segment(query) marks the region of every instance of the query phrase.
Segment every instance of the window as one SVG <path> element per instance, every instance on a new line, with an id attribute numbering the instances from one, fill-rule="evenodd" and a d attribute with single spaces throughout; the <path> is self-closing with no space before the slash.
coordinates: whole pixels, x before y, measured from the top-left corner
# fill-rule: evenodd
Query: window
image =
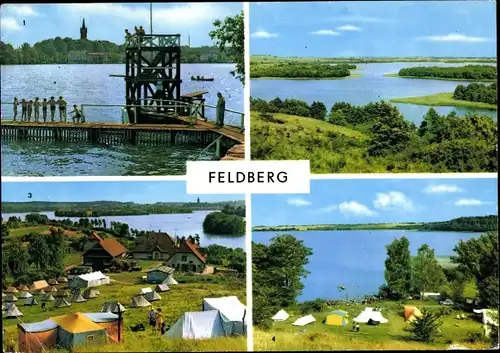
<path id="1" fill-rule="evenodd" d="M 183 255 L 181 259 L 181 261 L 187 261 L 187 255 Z"/>
<path id="2" fill-rule="evenodd" d="M 90 335 L 88 336 L 87 337 L 88 342 L 89 341 L 93 341 L 94 339 L 94 335 Z"/>

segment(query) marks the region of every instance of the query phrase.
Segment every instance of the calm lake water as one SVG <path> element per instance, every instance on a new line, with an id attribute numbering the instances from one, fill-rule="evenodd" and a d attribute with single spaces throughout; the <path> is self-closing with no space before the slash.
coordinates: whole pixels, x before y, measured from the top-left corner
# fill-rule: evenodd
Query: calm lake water
<path id="1" fill-rule="evenodd" d="M 101 219 L 105 219 L 108 227 L 112 221 L 116 222 L 127 223 L 130 228 L 141 230 L 148 230 L 166 232 L 173 236 L 185 236 L 199 234 L 201 246 L 207 246 L 212 244 L 216 244 L 228 247 L 235 248 L 239 247 L 245 249 L 245 237 L 230 237 L 204 234 L 202 225 L 206 215 L 214 211 L 197 211 L 190 214 L 157 214 L 133 216 L 114 216 L 98 217 Z M 1 213 L 4 220 L 12 216 L 24 218 L 28 213 Z M 56 217 L 54 212 L 37 212 L 46 215 L 51 219 L 66 219 L 67 217 Z M 78 221 L 80 217 L 69 217 L 73 221 Z"/>
<path id="2" fill-rule="evenodd" d="M 470 82 L 419 79 L 412 79 L 385 77 L 384 74 L 399 72 L 401 68 L 420 66 L 461 66 L 465 64 L 430 63 L 375 63 L 371 64 L 357 64 L 358 70 L 352 72 L 363 75 L 358 78 L 351 78 L 340 80 L 263 80 L 257 79 L 251 80 L 251 97 L 269 100 L 278 96 L 283 99 L 292 98 L 304 100 L 310 103 L 314 101 L 321 101 L 327 106 L 328 112 L 334 103 L 342 101 L 356 105 L 364 105 L 368 103 L 402 97 L 408 97 L 429 95 L 446 92 L 453 92 L 457 84 L 469 84 Z M 418 126 L 430 107 L 418 105 L 393 103 L 407 120 L 413 121 Z M 473 111 L 497 118 L 497 112 L 492 110 L 451 107 L 433 107 L 441 114 L 446 114 L 453 110 L 460 116 Z"/>
<path id="3" fill-rule="evenodd" d="M 347 294 L 351 298 L 377 293 L 380 286 L 385 283 L 384 274 L 384 262 L 386 258 L 386 246 L 394 239 L 404 235 L 409 239 L 412 255 L 416 255 L 418 248 L 425 243 L 434 249 L 437 256 L 447 256 L 452 255 L 454 246 L 461 240 L 466 240 L 480 235 L 478 233 L 440 232 L 418 232 L 394 230 L 385 231 L 305 231 L 299 232 L 289 231 L 285 233 L 294 235 L 298 239 L 304 241 L 304 245 L 312 249 L 313 255 L 309 257 L 309 263 L 306 268 L 310 273 L 302 282 L 305 286 L 302 295 L 298 297 L 298 301 L 312 300 L 317 298 L 332 299 L 345 299 Z M 276 232 L 252 232 L 252 241 L 268 244 L 271 238 L 276 236 Z M 338 285 L 347 287 L 343 292 L 339 290 Z"/>
<path id="4" fill-rule="evenodd" d="M 133 175 L 183 175 L 185 171 L 185 161 L 198 155 L 206 146 L 202 145 L 152 146 L 107 146 L 80 142 L 76 143 L 50 142 L 4 141 L 2 145 L 2 176 L 18 176 Z M 1 67 L 1 86 L 2 118 L 12 118 L 12 105 L 3 103 L 11 103 L 14 97 L 34 99 L 36 97 L 46 98 L 63 96 L 69 105 L 90 103 L 95 104 L 125 104 L 125 84 L 123 78 L 108 77 L 112 74 L 124 74 L 125 64 L 110 64 L 108 65 L 14 65 Z M 182 64 L 181 69 L 182 81 L 180 94 L 203 90 L 210 91 L 205 97 L 207 104 L 215 105 L 217 100 L 216 93 L 221 92 L 226 100 L 226 108 L 243 112 L 243 87 L 240 81 L 229 73 L 236 68 L 234 64 Z M 90 122 L 121 122 L 121 107 L 84 107 L 86 120 Z M 201 82 L 191 81 L 189 77 L 198 75 L 216 78 L 214 82 Z M 225 118 L 227 123 L 240 121 L 239 114 L 227 113 Z M 199 160 L 210 160 L 215 156 L 212 150 L 200 155 Z M 215 110 L 207 107 L 206 114 L 212 120 L 215 115 Z"/>

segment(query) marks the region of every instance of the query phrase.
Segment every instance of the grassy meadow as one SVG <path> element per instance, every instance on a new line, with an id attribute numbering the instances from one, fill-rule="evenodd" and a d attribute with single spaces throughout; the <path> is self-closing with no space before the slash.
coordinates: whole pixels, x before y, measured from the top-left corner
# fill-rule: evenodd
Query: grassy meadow
<path id="1" fill-rule="evenodd" d="M 468 342 L 469 335 L 476 334 L 483 335 L 483 328 L 481 323 L 470 317 L 464 320 L 455 319 L 457 315 L 464 312 L 453 310 L 451 314 L 444 316 L 441 320 L 443 324 L 440 329 L 440 336 L 432 343 L 426 344 L 412 340 L 410 333 L 403 331 L 407 325 L 403 317 L 403 307 L 407 304 L 414 305 L 421 309 L 435 310 L 442 306 L 430 301 L 409 301 L 403 303 L 384 301 L 369 306 L 378 306 L 382 308 L 382 315 L 390 322 L 376 326 L 360 324 L 360 332 L 352 332 L 352 320 L 367 306 L 354 304 L 348 305 L 342 304 L 311 315 L 315 316 L 316 322 L 302 327 L 291 326 L 295 320 L 306 314 L 301 314 L 298 308 L 284 308 L 291 315 L 285 322 L 274 322 L 269 330 L 254 328 L 254 350 L 258 351 L 271 350 L 300 350 L 304 351 L 315 350 L 420 350 L 433 350 L 444 349 L 452 344 L 478 349 L 490 347 L 484 342 Z M 349 315 L 349 323 L 344 327 L 326 325 L 322 323 L 328 312 L 339 309 L 347 311 Z M 275 336 L 275 341 L 271 340 Z"/>
<path id="2" fill-rule="evenodd" d="M 148 326 L 147 315 L 151 307 L 137 308 L 130 308 L 131 298 L 139 292 L 140 288 L 157 286 L 150 284 L 141 284 L 137 278 L 145 275 L 147 270 L 160 264 L 159 262 L 144 261 L 140 263 L 143 267 L 143 272 L 124 272 L 116 274 L 108 274 L 112 280 L 112 284 L 99 287 L 100 295 L 96 298 L 83 303 L 72 303 L 72 307 L 64 308 L 54 308 L 54 302 L 48 302 L 46 312 L 41 312 L 41 303 L 39 296 L 34 297 L 39 301 L 39 305 L 31 307 L 23 306 L 24 300 L 19 300 L 15 303 L 24 316 L 19 319 L 23 322 L 28 323 L 42 321 L 50 317 L 67 314 L 73 312 L 100 312 L 105 301 L 119 301 L 127 310 L 123 315 L 125 333 L 123 343 L 119 345 L 109 345 L 93 347 L 83 347 L 81 351 L 89 352 L 166 351 L 241 351 L 246 350 L 246 337 L 233 337 L 199 341 L 191 340 L 169 340 L 161 338 L 159 333 L 153 333 Z M 174 276 L 180 284 L 170 286 L 170 292 L 159 293 L 162 299 L 152 303 L 154 308 L 161 308 L 167 325 L 171 326 L 181 317 L 184 312 L 201 310 L 202 300 L 207 297 L 216 297 L 236 295 L 242 303 L 246 303 L 245 280 L 231 277 L 211 276 L 180 276 Z M 4 344 L 11 342 L 17 347 L 17 319 L 3 319 L 4 337 Z M 132 332 L 129 327 L 143 322 L 146 328 L 145 332 Z M 66 285 L 59 285 L 58 288 L 64 288 Z"/>
<path id="3" fill-rule="evenodd" d="M 440 93 L 436 94 L 417 97 L 395 98 L 390 100 L 390 102 L 397 103 L 413 104 L 417 105 L 438 106 L 452 106 L 470 108 L 482 109 L 497 110 L 497 106 L 494 104 L 490 104 L 486 103 L 455 99 L 453 97 L 453 93 L 452 92 L 448 93 Z"/>

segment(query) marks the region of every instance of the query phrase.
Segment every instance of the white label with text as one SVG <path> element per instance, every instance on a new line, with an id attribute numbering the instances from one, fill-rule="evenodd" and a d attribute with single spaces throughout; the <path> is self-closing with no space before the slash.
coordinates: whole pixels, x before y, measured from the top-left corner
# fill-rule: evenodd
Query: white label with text
<path id="1" fill-rule="evenodd" d="M 215 161 L 187 162 L 186 184 L 187 194 L 243 194 L 247 192 L 257 194 L 295 194 L 310 193 L 310 164 L 308 160 L 298 161 Z"/>

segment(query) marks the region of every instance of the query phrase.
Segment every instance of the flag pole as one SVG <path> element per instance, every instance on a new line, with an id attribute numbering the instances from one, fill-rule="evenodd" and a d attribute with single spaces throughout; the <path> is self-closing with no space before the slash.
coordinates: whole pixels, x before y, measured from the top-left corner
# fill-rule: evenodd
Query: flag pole
<path id="1" fill-rule="evenodd" d="M 152 1 L 150 4 L 150 32 L 151 36 L 153 34 L 152 21 Z"/>

